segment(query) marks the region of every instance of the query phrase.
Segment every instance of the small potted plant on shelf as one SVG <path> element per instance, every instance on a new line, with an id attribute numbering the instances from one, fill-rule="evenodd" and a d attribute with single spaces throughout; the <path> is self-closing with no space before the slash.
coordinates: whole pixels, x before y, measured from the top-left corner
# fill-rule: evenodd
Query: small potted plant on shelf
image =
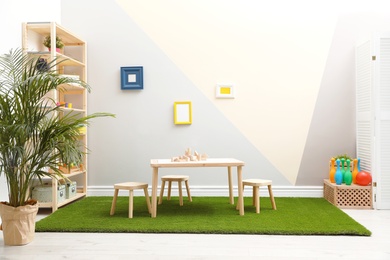
<path id="1" fill-rule="evenodd" d="M 64 46 L 64 44 L 62 40 L 59 36 L 56 36 L 56 51 L 58 52 L 62 51 L 61 50 Z M 46 36 L 43 42 L 43 45 L 49 49 L 50 52 L 51 48 L 51 36 L 49 35 L 47 36 Z"/>
<path id="2" fill-rule="evenodd" d="M 40 57 L 28 55 L 18 48 L 0 56 L 0 174 L 5 176 L 8 189 L 8 202 L 0 202 L 0 215 L 2 219 L 2 228 L 5 245 L 23 245 L 33 241 L 35 230 L 35 219 L 38 209 L 37 201 L 30 199 L 30 190 L 33 182 L 48 177 L 56 179 L 65 178 L 58 165 L 58 161 L 69 164 L 73 162 L 81 163 L 83 153 L 78 140 L 80 125 L 88 125 L 89 120 L 93 118 L 114 115 L 106 113 L 96 113 L 89 115 L 81 115 L 75 111 L 65 115 L 61 113 L 60 107 L 55 104 L 55 100 L 48 98 L 46 94 L 51 91 L 57 89 L 61 90 L 60 84 L 77 83 L 89 90 L 89 86 L 85 82 L 72 78 L 60 76 L 55 69 L 59 62 L 55 59 L 47 63 L 42 70 Z"/>

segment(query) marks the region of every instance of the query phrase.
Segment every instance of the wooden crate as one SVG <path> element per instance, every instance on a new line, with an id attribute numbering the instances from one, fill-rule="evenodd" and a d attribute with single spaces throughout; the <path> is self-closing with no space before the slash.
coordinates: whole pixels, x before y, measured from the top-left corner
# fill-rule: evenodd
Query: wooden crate
<path id="1" fill-rule="evenodd" d="M 334 205 L 340 208 L 351 209 L 373 209 L 372 189 L 372 185 L 366 186 L 362 186 L 353 184 L 349 185 L 341 184 L 343 185 L 336 185 L 335 183 L 331 183 L 328 179 L 324 179 L 324 188 L 323 192 L 324 194 L 324 198 Z"/>

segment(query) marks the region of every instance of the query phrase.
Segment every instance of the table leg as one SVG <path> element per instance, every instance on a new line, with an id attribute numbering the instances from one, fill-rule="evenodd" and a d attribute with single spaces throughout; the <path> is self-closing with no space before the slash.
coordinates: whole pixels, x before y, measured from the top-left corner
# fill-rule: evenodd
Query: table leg
<path id="1" fill-rule="evenodd" d="M 231 166 L 228 166 L 228 178 L 229 192 L 230 204 L 234 205 L 233 187 L 232 179 Z"/>
<path id="2" fill-rule="evenodd" d="M 152 185 L 152 203 L 151 208 L 152 206 L 152 212 L 151 217 L 154 218 L 157 216 L 157 195 L 158 177 L 158 168 L 156 167 L 153 168 Z"/>
<path id="3" fill-rule="evenodd" d="M 237 170 L 238 188 L 238 197 L 239 213 L 240 215 L 244 215 L 244 205 L 243 194 L 242 177 L 242 166 L 237 166 Z"/>

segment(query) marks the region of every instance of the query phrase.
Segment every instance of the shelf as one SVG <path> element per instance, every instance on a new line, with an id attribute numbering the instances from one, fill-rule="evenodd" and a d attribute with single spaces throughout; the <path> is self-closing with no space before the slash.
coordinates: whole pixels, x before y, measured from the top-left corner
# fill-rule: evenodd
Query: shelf
<path id="1" fill-rule="evenodd" d="M 86 172 L 86 170 L 79 170 L 81 171 L 77 171 L 70 173 L 63 173 L 62 175 L 67 178 L 71 178 L 79 175 L 87 173 Z M 43 177 L 42 180 L 42 182 L 50 182 L 54 179 L 50 177 Z"/>
<path id="2" fill-rule="evenodd" d="M 81 171 L 77 171 L 70 173 L 63 173 L 63 176 L 67 178 L 69 178 L 82 174 L 86 173 L 86 171 L 84 170 L 79 170 Z"/>
<path id="3" fill-rule="evenodd" d="M 76 93 L 74 94 L 79 94 L 81 90 L 82 91 L 86 90 L 86 88 L 80 85 L 75 83 L 76 84 L 62 84 L 57 87 L 61 89 L 61 91 L 72 92 L 78 92 Z"/>
<path id="4" fill-rule="evenodd" d="M 77 46 L 85 44 L 85 42 L 78 37 L 71 33 L 61 26 L 55 23 L 55 27 L 57 36 L 61 37 L 62 40 L 65 45 L 70 46 Z M 51 32 L 51 23 L 49 22 L 28 22 L 26 25 L 27 29 L 35 32 L 42 35 L 49 35 Z"/>
<path id="5" fill-rule="evenodd" d="M 85 64 L 77 60 L 63 54 L 56 52 L 56 54 L 55 56 L 60 66 L 85 66 Z M 36 55 L 43 58 L 48 59 L 52 58 L 51 57 L 51 52 L 47 51 L 28 51 L 27 53 L 31 55 Z"/>
<path id="6" fill-rule="evenodd" d="M 63 112 L 68 112 L 66 113 L 72 112 L 76 112 L 85 113 L 86 111 L 82 109 L 73 108 L 59 107 L 59 111 L 60 110 Z"/>
<path id="7" fill-rule="evenodd" d="M 75 196 L 69 199 L 65 199 L 65 201 L 58 203 L 57 202 L 57 207 L 60 207 L 86 196 L 86 193 L 77 193 Z M 53 203 L 51 202 L 39 203 L 38 201 L 39 205 L 39 208 L 51 208 L 53 207 Z"/>
<path id="8" fill-rule="evenodd" d="M 86 193 L 77 193 L 75 196 L 60 203 L 58 203 L 58 207 L 64 206 L 65 205 L 69 203 L 84 197 L 86 196 Z"/>

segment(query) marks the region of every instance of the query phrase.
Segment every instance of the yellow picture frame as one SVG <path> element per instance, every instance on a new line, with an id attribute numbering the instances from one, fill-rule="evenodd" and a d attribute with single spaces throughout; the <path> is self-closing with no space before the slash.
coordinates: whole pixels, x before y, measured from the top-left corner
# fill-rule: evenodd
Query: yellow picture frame
<path id="1" fill-rule="evenodd" d="M 229 99 L 235 98 L 235 95 L 234 86 L 229 84 L 218 84 L 216 87 L 216 98 L 231 98 Z"/>
<path id="2" fill-rule="evenodd" d="M 177 101 L 179 102 L 174 102 L 174 124 L 192 124 L 192 105 L 191 101 Z"/>

